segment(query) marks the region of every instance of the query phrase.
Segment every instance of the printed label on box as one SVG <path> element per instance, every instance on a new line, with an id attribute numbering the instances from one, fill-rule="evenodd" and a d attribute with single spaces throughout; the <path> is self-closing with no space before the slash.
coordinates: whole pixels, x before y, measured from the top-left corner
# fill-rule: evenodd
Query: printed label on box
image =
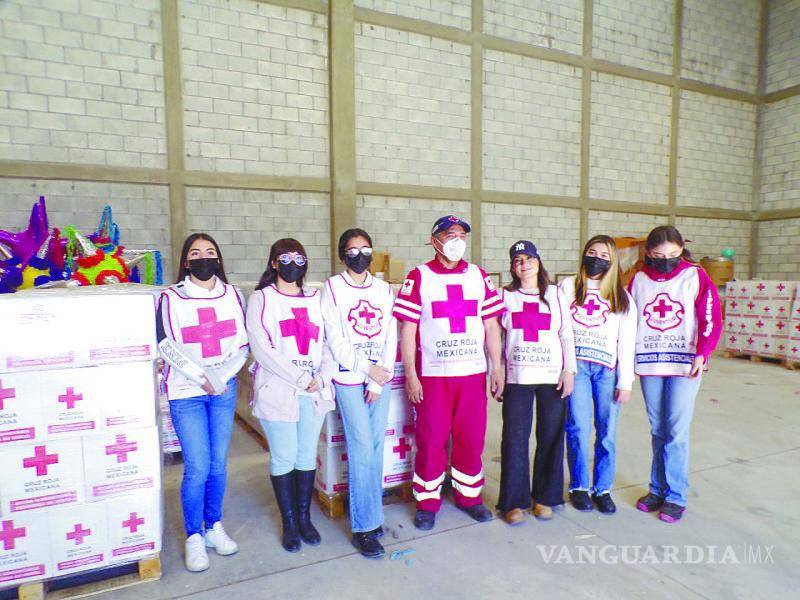
<path id="1" fill-rule="evenodd" d="M 52 563 L 52 571 L 55 576 L 101 567 L 107 563 L 109 554 L 107 528 L 107 516 L 105 503 L 84 504 L 66 509 L 55 510 L 49 513 Z"/>
<path id="2" fill-rule="evenodd" d="M 48 520 L 37 515 L 22 514 L 9 516 L 0 518 L 0 587 L 13 584 L 42 579 L 51 576 L 50 563 Z"/>
<path id="3" fill-rule="evenodd" d="M 40 378 L 31 376 L 30 374 L 0 373 L 0 446 L 5 444 L 34 441 L 43 437 L 43 423 L 40 396 Z"/>
<path id="4" fill-rule="evenodd" d="M 99 391 L 97 383 L 93 377 L 95 371 L 92 367 L 49 371 L 42 381 L 41 388 L 42 410 L 46 428 L 46 433 L 49 438 L 81 435 L 87 432 L 93 432 L 101 428 L 100 416 Z"/>
<path id="5" fill-rule="evenodd" d="M 161 547 L 161 529 L 158 493 L 139 493 L 111 499 L 105 503 L 108 517 L 107 522 L 111 562 L 128 561 L 152 554 L 159 551 Z"/>
<path id="6" fill-rule="evenodd" d="M 152 362 L 133 362 L 116 365 L 109 365 L 96 368 L 99 385 L 100 410 L 103 416 L 103 424 L 108 429 L 121 429 L 128 430 L 135 427 L 146 427 L 155 425 L 156 403 L 156 395 L 154 366 Z"/>
<path id="7" fill-rule="evenodd" d="M 86 468 L 86 498 L 91 502 L 115 495 L 123 494 L 142 489 L 160 488 L 160 456 L 158 430 L 155 426 L 121 432 L 107 432 L 101 435 L 84 436 L 83 441 L 84 460 Z"/>

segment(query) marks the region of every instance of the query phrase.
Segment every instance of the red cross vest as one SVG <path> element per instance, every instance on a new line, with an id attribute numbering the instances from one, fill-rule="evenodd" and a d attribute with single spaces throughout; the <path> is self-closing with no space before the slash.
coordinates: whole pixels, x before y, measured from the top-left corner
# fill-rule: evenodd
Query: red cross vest
<path id="1" fill-rule="evenodd" d="M 417 266 L 420 275 L 419 290 L 421 302 L 421 313 L 419 323 L 418 336 L 421 355 L 421 372 L 422 376 L 443 377 L 467 376 L 486 372 L 487 366 L 484 348 L 485 332 L 482 314 L 486 285 L 481 269 L 473 264 L 469 264 L 463 273 L 437 274 L 426 265 Z"/>
<path id="2" fill-rule="evenodd" d="M 640 270 L 634 277 L 630 290 L 638 310 L 638 321 L 635 356 L 635 371 L 637 375 L 676 376 L 688 376 L 697 351 L 698 322 L 695 305 L 700 289 L 700 284 L 697 268 L 687 268 L 673 278 L 663 281 L 656 281 Z"/>
<path id="3" fill-rule="evenodd" d="M 506 382 L 514 384 L 556 384 L 564 367 L 564 358 L 559 333 L 562 327 L 563 309 L 561 305 L 557 286 L 549 284 L 545 296 L 550 306 L 540 301 L 539 294 L 524 293 L 520 290 L 514 291 L 503 290 L 503 300 L 507 311 L 502 315 L 501 323 L 505 331 L 505 342 Z"/>
<path id="4" fill-rule="evenodd" d="M 255 292 L 264 295 L 262 323 L 275 348 L 296 366 L 308 372 L 317 372 L 321 364 L 324 345 L 324 325 L 320 302 L 320 291 L 312 288 L 303 288 L 303 296 L 292 296 L 280 293 L 274 285 Z"/>
<path id="5" fill-rule="evenodd" d="M 162 291 L 162 314 L 165 318 L 165 334 L 181 345 L 186 354 L 202 367 L 221 367 L 248 344 L 244 310 L 235 287 L 230 284 L 221 284 L 222 292 L 214 297 L 195 298 L 188 295 L 182 282 Z M 204 390 L 173 369 L 167 367 L 165 377 L 168 395 L 171 400 L 192 397 L 205 394 Z"/>

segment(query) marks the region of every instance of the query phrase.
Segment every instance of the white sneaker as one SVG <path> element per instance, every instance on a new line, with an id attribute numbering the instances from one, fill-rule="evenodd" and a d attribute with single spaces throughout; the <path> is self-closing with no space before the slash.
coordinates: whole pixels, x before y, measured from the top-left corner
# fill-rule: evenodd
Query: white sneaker
<path id="1" fill-rule="evenodd" d="M 185 543 L 185 564 L 187 569 L 191 572 L 200 572 L 209 568 L 209 561 L 203 536 L 198 533 L 190 536 Z"/>
<path id="2" fill-rule="evenodd" d="M 210 530 L 206 530 L 205 537 L 205 545 L 210 548 L 214 548 L 217 554 L 225 556 L 235 554 L 238 550 L 238 544 L 230 538 L 225 531 L 221 522 L 217 521 Z"/>

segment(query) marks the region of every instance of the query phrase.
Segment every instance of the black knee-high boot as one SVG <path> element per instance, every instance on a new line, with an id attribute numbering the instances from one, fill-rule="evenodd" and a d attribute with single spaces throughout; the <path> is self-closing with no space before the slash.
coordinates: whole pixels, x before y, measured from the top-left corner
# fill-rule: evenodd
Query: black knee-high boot
<path id="1" fill-rule="evenodd" d="M 315 546 L 320 544 L 321 540 L 320 534 L 311 522 L 310 517 L 310 508 L 315 478 L 316 470 L 306 471 L 300 470 L 296 470 L 296 501 L 299 531 L 301 537 L 304 542 L 310 545 Z"/>
<path id="2" fill-rule="evenodd" d="M 296 507 L 296 475 L 297 471 L 294 470 L 286 474 L 278 476 L 270 476 L 281 515 L 283 528 L 282 537 L 282 547 L 289 552 L 296 552 L 300 550 L 301 544 L 298 529 L 298 523 Z"/>

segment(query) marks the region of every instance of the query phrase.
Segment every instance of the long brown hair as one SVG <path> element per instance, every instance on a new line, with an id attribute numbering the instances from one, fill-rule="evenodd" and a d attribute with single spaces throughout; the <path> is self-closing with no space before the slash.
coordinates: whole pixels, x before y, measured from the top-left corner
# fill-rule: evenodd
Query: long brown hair
<path id="1" fill-rule="evenodd" d="M 676 244 L 683 249 L 682 253 L 680 257 L 684 260 L 691 263 L 696 264 L 692 257 L 691 252 L 686 248 L 684 239 L 678 229 L 671 225 L 665 225 L 654 228 L 648 235 L 646 241 L 646 249 L 648 252 L 660 245 L 667 242 Z"/>
<path id="2" fill-rule="evenodd" d="M 182 247 L 178 269 L 178 274 L 175 283 L 180 283 L 189 275 L 189 271 L 186 266 L 188 253 L 193 243 L 198 240 L 204 240 L 209 242 L 214 246 L 219 262 L 219 267 L 216 276 L 225 283 L 229 283 L 225 272 L 223 258 L 219 246 L 211 235 L 200 232 L 191 234 L 187 237 Z"/>
<path id="3" fill-rule="evenodd" d="M 277 282 L 278 273 L 277 269 L 272 266 L 273 262 L 277 261 L 278 257 L 284 253 L 293 252 L 300 254 L 306 258 L 306 274 L 308 267 L 308 258 L 305 250 L 302 244 L 294 238 L 284 238 L 278 240 L 271 246 L 266 268 L 262 275 L 258 284 L 255 289 L 260 290 Z M 298 287 L 302 288 L 305 275 L 296 281 Z"/>
<path id="4" fill-rule="evenodd" d="M 605 244 L 609 252 L 611 265 L 600 281 L 600 296 L 609 302 L 611 313 L 625 314 L 629 308 L 628 296 L 622 283 L 617 247 L 612 237 L 605 235 L 596 235 L 586 242 L 580 259 L 579 272 L 575 279 L 575 305 L 583 306 L 585 299 L 587 286 L 586 282 L 588 277 L 583 263 L 583 259 L 590 248 L 597 243 Z"/>
<path id="5" fill-rule="evenodd" d="M 539 262 L 539 267 L 537 275 L 537 285 L 541 302 L 543 302 L 549 309 L 550 307 L 545 295 L 548 287 L 551 283 L 550 277 L 542 262 L 541 257 L 536 257 Z M 510 273 L 512 281 L 504 287 L 508 291 L 518 291 L 521 287 L 521 280 L 514 270 L 514 259 L 511 259 L 510 264 Z"/>

